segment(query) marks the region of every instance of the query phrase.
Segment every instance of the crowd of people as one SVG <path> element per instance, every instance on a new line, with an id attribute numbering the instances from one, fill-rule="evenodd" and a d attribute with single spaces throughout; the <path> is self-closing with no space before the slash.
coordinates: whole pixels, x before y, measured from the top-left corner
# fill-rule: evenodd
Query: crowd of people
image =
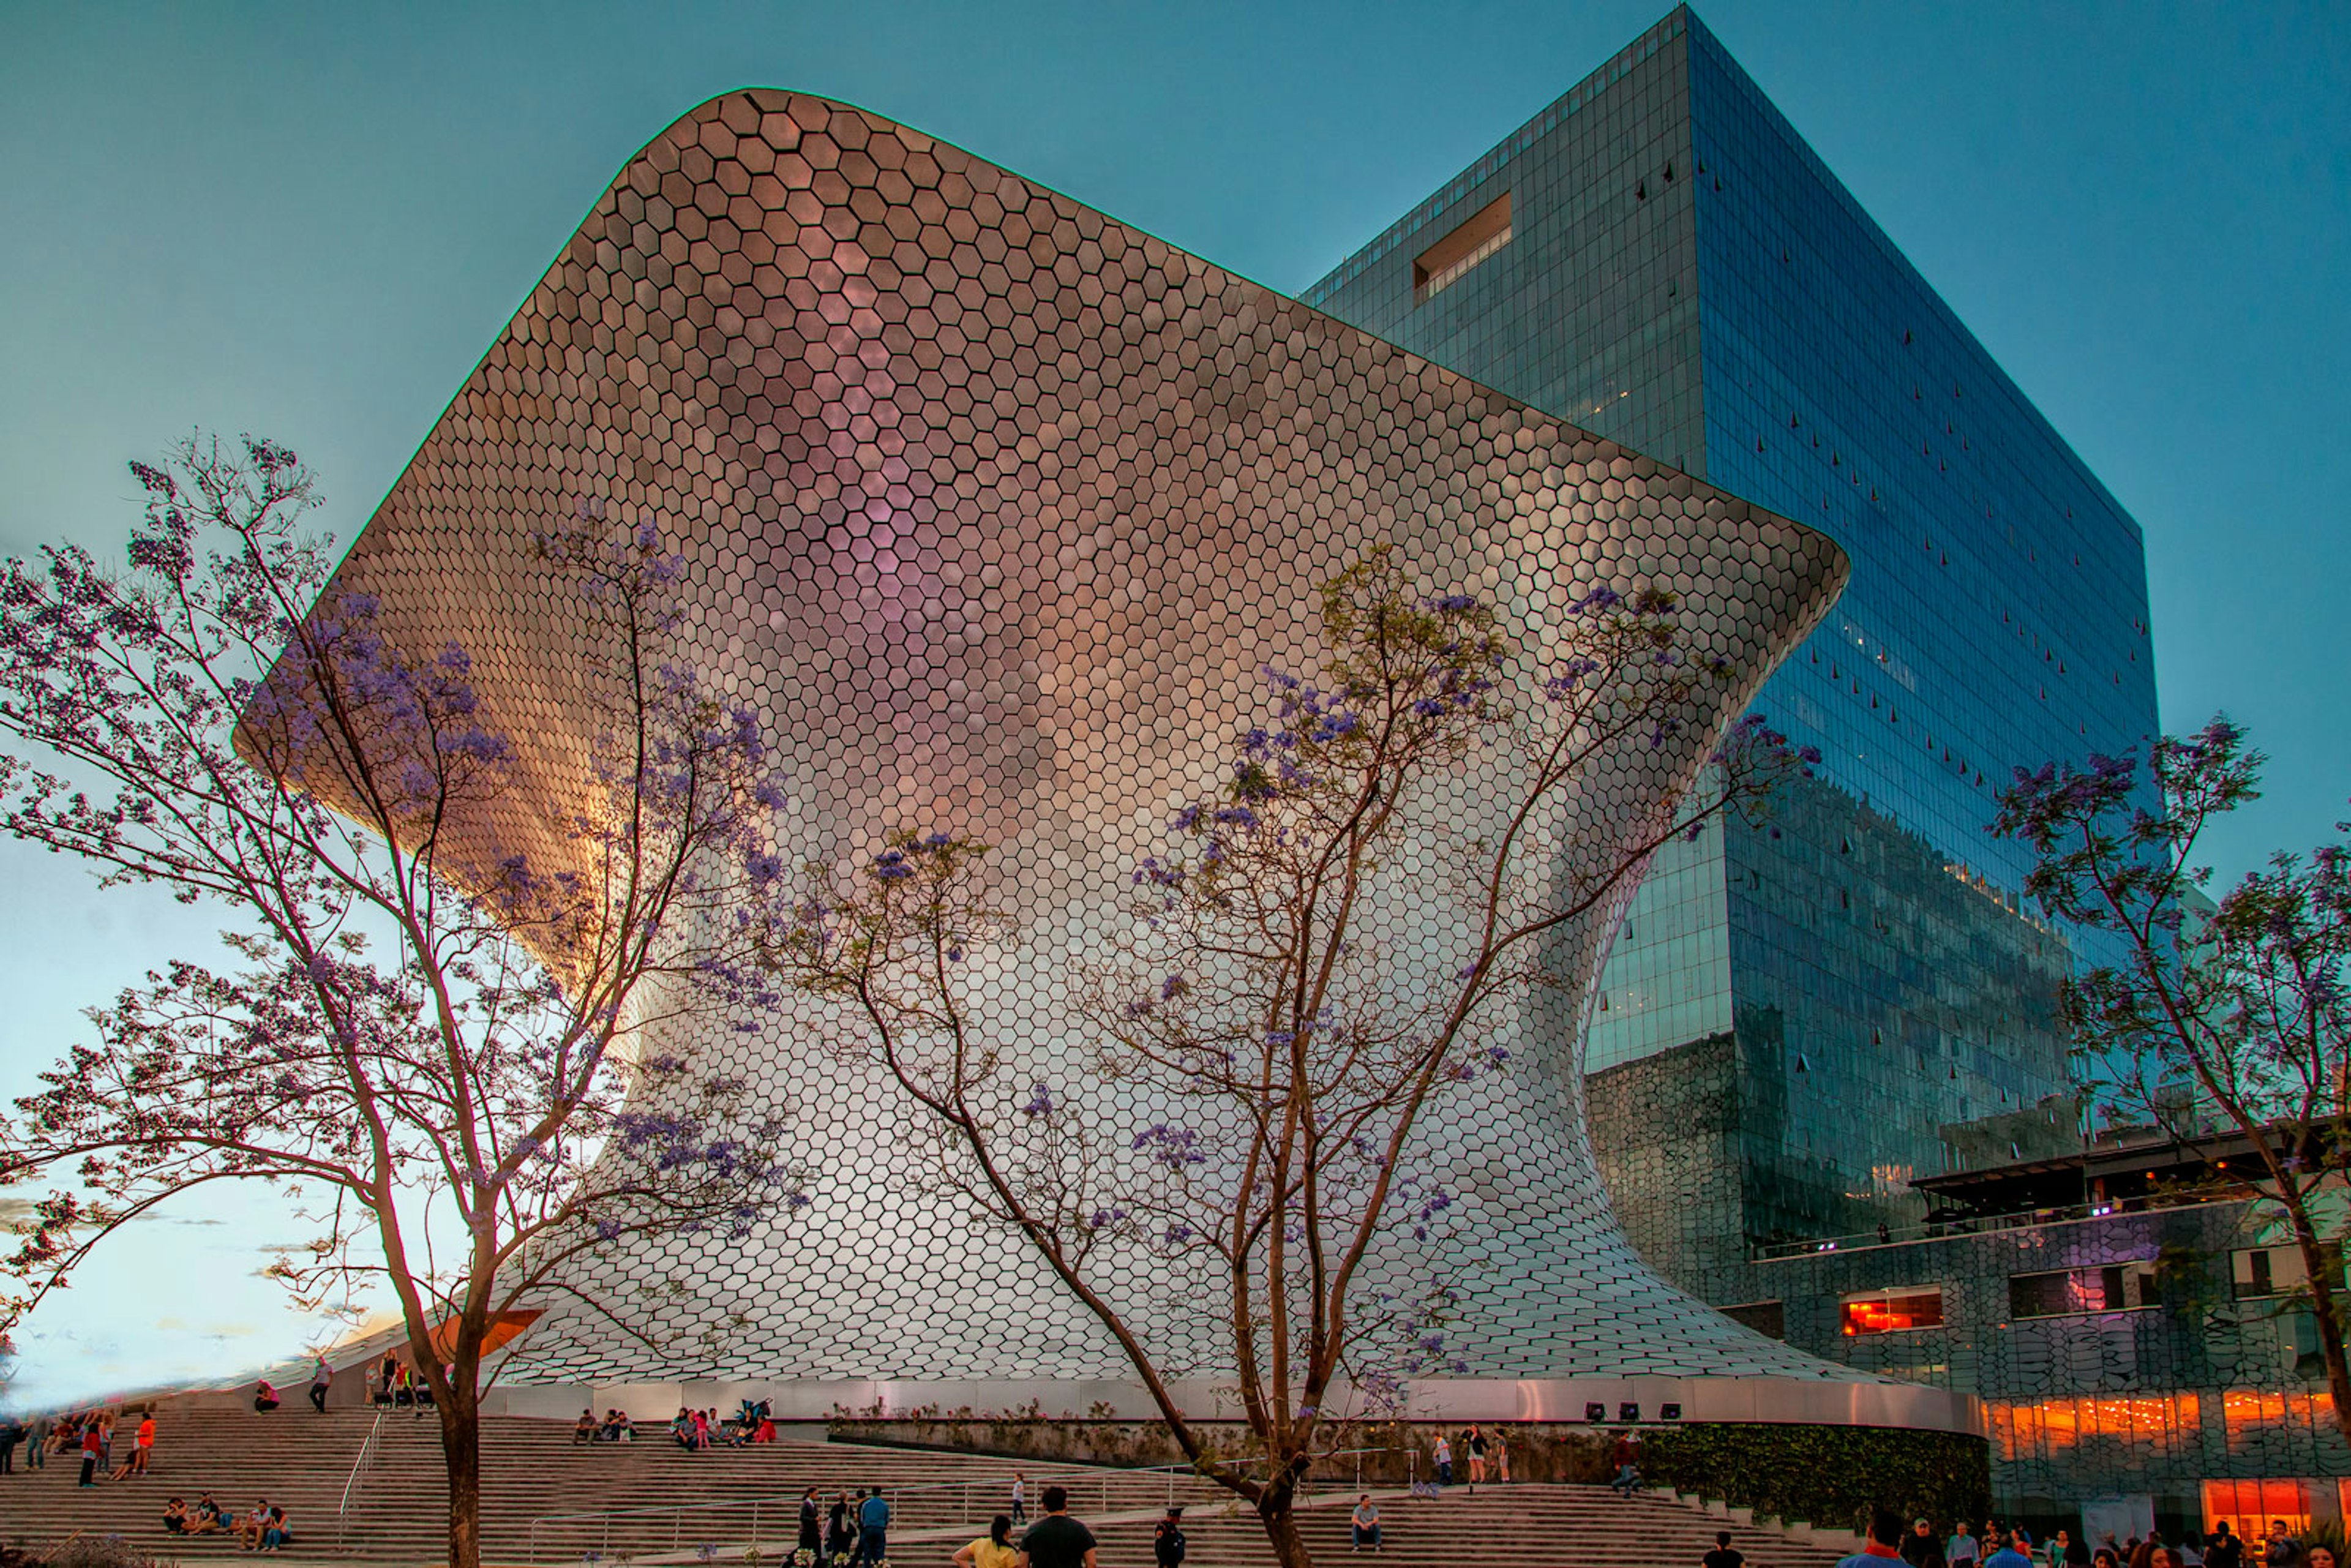
<path id="1" fill-rule="evenodd" d="M 671 1438 L 678 1447 L 693 1451 L 776 1443 L 778 1431 L 768 1401 L 746 1399 L 734 1416 L 722 1417 L 716 1410 L 682 1407 L 666 1427 Z M 574 1425 L 574 1443 L 630 1443 L 635 1439 L 636 1427 L 629 1415 L 618 1409 L 608 1409 L 600 1420 L 592 1407 L 583 1409 Z"/>
<path id="2" fill-rule="evenodd" d="M 2094 1543 L 2060 1526 L 2039 1540 L 2028 1529 L 1986 1521 L 1979 1534 L 1969 1521 L 1959 1521 L 1946 1535 L 1921 1516 L 1906 1527 L 1896 1513 L 1881 1509 L 1874 1515 L 1865 1549 L 1844 1559 L 1837 1568 L 1879 1568 L 1896 1559 L 1912 1568 L 2346 1568 L 2329 1545 L 2299 1541 L 2284 1521 L 2273 1521 L 2258 1541 L 2236 1534 L 2230 1521 L 2219 1521 L 2209 1533 L 2185 1530 L 2169 1541 L 2156 1530 L 2118 1541 L 2109 1532 Z M 1726 1532 L 1701 1568 L 1740 1568 L 1744 1559 L 1731 1548 Z"/>
<path id="3" fill-rule="evenodd" d="M 45 1469 L 50 1458 L 80 1457 L 79 1487 L 127 1481 L 152 1475 L 158 1425 L 152 1410 L 120 1412 L 99 1408 L 56 1415 L 37 1414 L 24 1421 L 0 1418 L 0 1471 L 14 1469 L 14 1452 L 20 1444 L 26 1448 L 26 1469 Z M 182 1495 L 169 1496 L 163 1506 L 161 1523 L 167 1535 L 232 1535 L 243 1549 L 258 1552 L 278 1551 L 294 1540 L 284 1510 L 260 1499 L 248 1513 L 223 1508 L 207 1490 L 191 1506 Z M 129 1439 L 117 1463 L 117 1436 L 127 1428 Z"/>
<path id="4" fill-rule="evenodd" d="M 2029 1529 L 1988 1519 L 1979 1530 L 1964 1520 L 1943 1532 L 1923 1516 L 1906 1523 L 1882 1508 L 1873 1515 L 1865 1549 L 1844 1559 L 1836 1568 L 1881 1568 L 1896 1560 L 1907 1568 L 2349 1568 L 2325 1542 L 2299 1541 L 2285 1521 L 2273 1521 L 2256 1540 L 2241 1536 L 2223 1520 L 2208 1533 L 2190 1531 L 2085 1541 L 2062 1526 L 2038 1540 Z M 100 1408 L 0 1422 L 0 1471 L 13 1470 L 16 1447 L 26 1447 L 26 1469 L 44 1469 L 51 1457 L 80 1457 L 79 1486 L 124 1481 L 151 1474 L 156 1441 L 155 1415 Z M 1042 1517 L 1029 1522 L 1025 1476 L 1014 1473 L 1006 1512 L 994 1518 L 989 1531 L 953 1553 L 956 1568 L 1095 1568 L 1095 1539 L 1069 1511 L 1065 1488 L 1048 1485 L 1041 1493 Z M 810 1487 L 800 1503 L 797 1563 L 865 1568 L 884 1560 L 892 1506 L 879 1486 L 836 1493 L 829 1503 Z M 284 1510 L 261 1500 L 244 1514 L 224 1508 L 206 1491 L 192 1505 L 177 1495 L 166 1501 L 162 1522 L 170 1535 L 233 1535 L 246 1551 L 277 1552 L 293 1541 Z M 745 1399 L 737 1414 L 722 1418 L 716 1410 L 682 1408 L 665 1428 L 673 1441 L 688 1451 L 775 1443 L 778 1431 L 768 1402 Z M 1472 1427 L 1434 1439 L 1437 1489 L 1510 1479 L 1509 1448 L 1501 1434 Z M 371 1389 L 379 1404 L 426 1406 L 430 1389 L 396 1358 L 387 1356 Z M 574 1428 L 575 1443 L 632 1443 L 638 1428 L 624 1411 L 582 1409 Z M 1627 1497 L 1641 1485 L 1639 1437 L 1625 1430 L 1611 1447 L 1612 1486 Z M 1180 1508 L 1171 1508 L 1154 1531 L 1153 1551 L 1157 1568 L 1180 1568 L 1186 1552 Z M 1356 1552 L 1383 1549 L 1380 1508 L 1366 1491 L 1348 1515 L 1351 1545 Z M 1698 1568 L 1744 1568 L 1745 1559 L 1724 1531 Z M 332 1375 L 322 1359 L 312 1385 L 312 1404 L 322 1411 Z M 265 1382 L 256 1385 L 256 1409 L 276 1408 L 277 1391 Z M 131 1435 L 117 1462 L 118 1434 L 127 1427 Z"/>
<path id="5" fill-rule="evenodd" d="M 26 1449 L 26 1469 L 45 1469 L 50 1458 L 78 1455 L 82 1465 L 78 1484 L 85 1487 L 146 1475 L 151 1471 L 157 1426 L 152 1411 L 140 1413 L 134 1422 L 130 1412 L 120 1414 L 109 1409 L 93 1409 L 54 1416 L 41 1413 L 21 1421 L 0 1416 L 0 1472 L 14 1471 L 16 1448 L 22 1444 Z M 131 1424 L 131 1438 L 118 1465 L 115 1458 L 117 1429 L 126 1422 Z"/>

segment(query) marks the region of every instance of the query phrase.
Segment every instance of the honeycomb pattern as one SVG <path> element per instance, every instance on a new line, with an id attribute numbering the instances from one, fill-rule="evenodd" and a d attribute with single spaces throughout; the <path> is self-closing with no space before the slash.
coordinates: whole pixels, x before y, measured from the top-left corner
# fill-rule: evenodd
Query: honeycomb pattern
<path id="1" fill-rule="evenodd" d="M 1604 846 L 1641 829 L 1690 780 L 1712 736 L 1834 598 L 1845 566 L 1826 538 L 1552 419 L 917 132 L 822 99 L 758 90 L 710 101 L 630 162 L 462 390 L 356 544 L 341 580 L 379 593 L 400 636 L 470 647 L 486 698 L 522 737 L 549 812 L 582 787 L 582 635 L 528 564 L 531 531 L 573 516 L 657 524 L 684 554 L 692 637 L 706 671 L 767 715 L 790 775 L 784 850 L 798 861 L 868 852 L 886 829 L 946 827 L 995 843 L 1021 938 L 979 990 L 1040 1071 L 1070 1071 L 1077 1048 L 1054 1035 L 1066 979 L 1094 957 L 1125 872 L 1157 847 L 1174 803 L 1207 787 L 1241 722 L 1260 710 L 1262 665 L 1312 666 L 1312 591 L 1373 541 L 1391 538 L 1430 586 L 1489 595 L 1530 647 L 1593 584 L 1660 583 L 1680 594 L 1689 626 L 1741 677 L 1667 747 L 1629 748 L 1556 833 Z M 818 1171 L 811 1207 L 742 1242 L 688 1237 L 584 1267 L 568 1284 L 660 1331 L 650 1343 L 560 1292 L 509 1379 L 559 1382 L 692 1378 L 1097 1379 L 1125 1374 L 1117 1348 L 1011 1244 L 905 1177 L 906 1111 L 812 1019 L 781 1018 L 766 1036 L 663 1040 L 755 1080 L 789 1112 L 798 1155 Z M 1651 1276 L 1611 1218 L 1583 1128 L 1580 998 L 1553 991 L 1517 1019 L 1512 1070 L 1466 1090 L 1427 1124 L 1419 1158 L 1458 1197 L 1441 1246 L 1383 1258 L 1372 1288 L 1450 1280 L 1467 1305 L 1452 1333 L 1471 1374 L 1507 1376 L 1648 1374 L 1851 1376 L 1729 1322 Z M 1112 1285 L 1177 1370 L 1215 1373 L 1214 1326 L 1138 1259 Z M 1616 910 L 1565 936 L 1555 961 L 1588 981 L 1619 921 Z M 482 852 L 552 844 L 543 822 L 476 823 Z M 1468 778 L 1452 829 L 1473 831 L 1507 779 Z M 1427 914 L 1398 903 L 1372 917 L 1408 943 Z"/>

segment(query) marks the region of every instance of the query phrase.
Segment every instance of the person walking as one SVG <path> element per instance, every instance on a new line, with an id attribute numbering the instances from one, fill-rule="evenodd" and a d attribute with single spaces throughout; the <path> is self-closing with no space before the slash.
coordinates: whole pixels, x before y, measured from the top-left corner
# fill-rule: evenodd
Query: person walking
<path id="1" fill-rule="evenodd" d="M 1015 1524 L 1025 1523 L 1028 1518 L 1025 1503 L 1025 1478 L 1021 1472 L 1016 1472 L 1011 1484 L 1009 1518 Z"/>
<path id="2" fill-rule="evenodd" d="M 24 1437 L 26 1429 L 22 1424 L 7 1416 L 0 1416 L 0 1474 L 14 1473 L 14 1451 Z"/>
<path id="3" fill-rule="evenodd" d="M 78 1485 L 85 1489 L 97 1484 L 97 1474 L 102 1460 L 103 1441 L 99 1421 L 94 1416 L 84 1424 L 81 1443 L 81 1469 Z"/>
<path id="4" fill-rule="evenodd" d="M 1940 1537 L 1934 1533 L 1928 1519 L 1921 1516 L 1915 1521 L 1912 1531 L 1900 1544 L 1900 1557 L 1909 1568 L 1946 1568 L 1946 1559 Z"/>
<path id="5" fill-rule="evenodd" d="M 952 1560 L 956 1568 L 1016 1568 L 1019 1554 L 1008 1539 L 1013 1521 L 1008 1514 L 997 1514 L 992 1521 L 987 1536 L 974 1541 L 956 1552 Z"/>
<path id="6" fill-rule="evenodd" d="M 1608 1484 L 1627 1500 L 1641 1483 L 1638 1466 L 1639 1448 L 1637 1438 L 1629 1430 L 1619 1432 L 1611 1455 L 1617 1469 Z"/>
<path id="7" fill-rule="evenodd" d="M 811 1562 L 819 1561 L 822 1546 L 821 1534 L 822 1510 L 815 1487 L 807 1488 L 799 1506 L 798 1551 L 809 1552 Z"/>
<path id="8" fill-rule="evenodd" d="M 1181 1568 L 1188 1547 L 1181 1525 L 1182 1505 L 1169 1505 L 1165 1515 L 1155 1527 L 1153 1542 L 1154 1562 L 1157 1568 Z"/>
<path id="9" fill-rule="evenodd" d="M 1453 1449 L 1447 1438 L 1441 1431 L 1435 1440 L 1435 1457 L 1440 1490 L 1453 1485 Z"/>
<path id="10" fill-rule="evenodd" d="M 1046 1486 L 1040 1498 L 1044 1515 L 1024 1532 L 1020 1543 L 1018 1568 L 1099 1568 L 1096 1540 L 1087 1527 L 1069 1514 L 1067 1491 L 1059 1484 Z"/>
<path id="11" fill-rule="evenodd" d="M 860 1562 L 870 1564 L 880 1563 L 886 1553 L 886 1532 L 890 1519 L 890 1510 L 880 1486 L 874 1486 L 859 1510 L 860 1535 Z"/>
<path id="12" fill-rule="evenodd" d="M 326 1413 L 329 1391 L 333 1380 L 333 1371 L 322 1351 L 317 1355 L 308 1391 L 308 1398 L 316 1412 L 322 1415 Z"/>

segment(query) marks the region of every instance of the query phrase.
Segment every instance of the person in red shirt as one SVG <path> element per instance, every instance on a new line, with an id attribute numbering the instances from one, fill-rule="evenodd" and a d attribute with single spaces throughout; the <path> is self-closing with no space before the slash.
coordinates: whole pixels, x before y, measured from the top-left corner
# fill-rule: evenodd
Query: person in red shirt
<path id="1" fill-rule="evenodd" d="M 1845 1556 L 1836 1564 L 1836 1568 L 1880 1568 L 1886 1560 L 1900 1562 L 1899 1543 L 1905 1528 L 1895 1511 L 1881 1507 L 1873 1510 L 1866 1544 L 1862 1552 Z"/>

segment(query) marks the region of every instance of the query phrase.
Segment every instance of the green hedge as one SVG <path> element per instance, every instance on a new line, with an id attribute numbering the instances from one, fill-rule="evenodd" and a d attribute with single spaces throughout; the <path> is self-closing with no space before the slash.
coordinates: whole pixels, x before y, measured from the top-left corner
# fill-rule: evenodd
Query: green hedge
<path id="1" fill-rule="evenodd" d="M 1874 1506 L 1892 1507 L 1906 1521 L 1924 1515 L 1942 1532 L 1959 1518 L 1982 1519 L 1990 1509 L 1989 1446 L 1983 1439 L 1962 1434 L 1846 1427 L 1708 1424 L 1644 1431 L 1643 1467 L 1647 1480 L 1755 1508 L 1757 1512 L 1863 1530 Z"/>
<path id="2" fill-rule="evenodd" d="M 1990 1507 L 1988 1444 L 1970 1436 L 1893 1428 L 1747 1424 L 1696 1424 L 1641 1427 L 1644 1480 L 1816 1525 L 1865 1529 L 1871 1508 L 1887 1505 L 1907 1519 L 1928 1515 L 1942 1531 L 1957 1518 L 1982 1519 Z M 932 1414 L 911 1418 L 833 1420 L 835 1438 L 940 1448 L 1033 1459 L 1130 1466 L 1180 1463 L 1181 1457 L 1162 1423 Z M 1487 1423 L 1510 1445 L 1514 1479 L 1600 1483 L 1609 1479 L 1614 1427 L 1554 1424 Z M 1416 1425 L 1361 1432 L 1351 1442 L 1418 1453 L 1409 1469 L 1399 1452 L 1361 1462 L 1365 1481 L 1390 1484 L 1433 1476 L 1434 1427 Z M 1209 1422 L 1201 1430 L 1220 1451 L 1240 1454 L 1249 1448 L 1245 1428 Z M 1351 1457 L 1324 1467 L 1325 1483 L 1353 1479 L 1359 1461 Z"/>

